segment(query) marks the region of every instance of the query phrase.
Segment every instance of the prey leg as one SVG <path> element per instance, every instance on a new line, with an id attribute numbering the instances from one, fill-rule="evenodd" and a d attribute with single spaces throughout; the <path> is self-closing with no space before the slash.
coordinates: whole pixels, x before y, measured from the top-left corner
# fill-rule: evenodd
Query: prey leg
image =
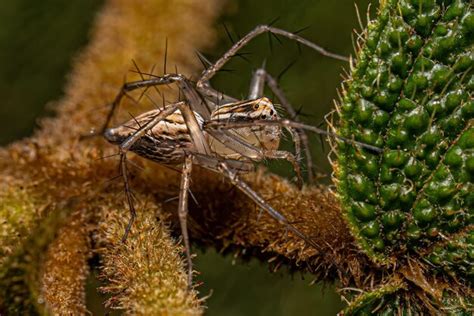
<path id="1" fill-rule="evenodd" d="M 186 155 L 185 160 L 183 165 L 181 181 L 180 186 L 179 201 L 178 212 L 180 225 L 185 249 L 188 272 L 188 287 L 191 288 L 192 284 L 192 278 L 193 270 L 191 254 L 191 250 L 189 238 L 187 225 L 188 203 L 188 192 L 189 192 L 191 176 L 193 160 L 191 155 Z"/>
<path id="2" fill-rule="evenodd" d="M 325 56 L 344 61 L 348 61 L 348 58 L 328 51 L 312 42 L 290 32 L 267 25 L 260 25 L 239 40 L 220 58 L 213 64 L 203 71 L 203 73 L 197 84 L 198 89 L 205 86 L 208 81 L 243 47 L 256 37 L 261 34 L 270 32 L 276 35 L 280 35 L 288 38 L 311 48 Z"/>
<path id="3" fill-rule="evenodd" d="M 219 160 L 214 157 L 198 154 L 194 154 L 195 162 L 206 168 L 219 173 L 223 175 L 231 181 L 235 186 L 252 200 L 260 207 L 264 210 L 273 218 L 285 226 L 297 236 L 316 249 L 319 249 L 318 245 L 302 232 L 292 225 L 285 216 L 284 216 L 268 204 L 266 203 L 264 199 L 257 194 L 250 186 L 239 178 L 236 171 L 231 168 L 224 160 Z"/>

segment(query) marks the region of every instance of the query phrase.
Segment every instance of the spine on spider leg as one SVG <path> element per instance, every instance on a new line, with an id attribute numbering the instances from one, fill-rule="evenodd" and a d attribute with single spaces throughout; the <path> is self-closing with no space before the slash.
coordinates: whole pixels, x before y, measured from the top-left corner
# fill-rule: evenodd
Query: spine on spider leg
<path id="1" fill-rule="evenodd" d="M 346 311 L 350 314 L 358 314 L 377 308 L 379 313 L 394 311 L 430 312 L 433 306 L 452 308 L 461 312 L 472 307 L 472 283 L 474 279 L 474 197 L 473 193 L 474 165 L 474 103 L 473 99 L 474 87 L 474 16 L 472 4 L 469 0 L 442 1 L 428 0 L 386 0 L 381 6 L 376 20 L 370 21 L 363 35 L 356 40 L 361 47 L 351 70 L 351 76 L 345 81 L 342 96 L 337 109 L 338 116 L 334 131 L 343 136 L 383 148 L 383 153 L 378 155 L 346 143 L 333 143 L 335 154 L 334 175 L 344 217 L 359 247 L 372 262 L 377 269 L 400 279 L 405 285 L 384 295 L 362 296 Z M 442 289 L 446 287 L 461 295 L 459 300 Z"/>

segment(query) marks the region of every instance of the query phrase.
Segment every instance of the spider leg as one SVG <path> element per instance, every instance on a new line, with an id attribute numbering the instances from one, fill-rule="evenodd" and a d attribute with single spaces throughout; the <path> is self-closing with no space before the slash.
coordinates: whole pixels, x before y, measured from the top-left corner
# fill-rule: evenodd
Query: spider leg
<path id="1" fill-rule="evenodd" d="M 213 64 L 203 71 L 202 76 L 196 84 L 198 89 L 203 87 L 231 58 L 243 47 L 249 43 L 253 39 L 259 35 L 268 32 L 270 32 L 276 35 L 280 35 L 296 41 L 313 49 L 325 56 L 348 62 L 348 58 L 328 51 L 312 42 L 290 32 L 267 25 L 258 26 L 238 41 L 220 58 Z"/>
<path id="2" fill-rule="evenodd" d="M 130 214 L 131 216 L 127 225 L 123 236 L 121 240 L 123 244 L 124 243 L 125 243 L 132 226 L 135 220 L 136 216 L 136 211 L 133 202 L 133 198 L 130 187 L 128 179 L 128 171 L 126 163 L 126 152 L 124 152 L 120 154 L 120 161 L 121 171 L 124 183 L 124 186 L 127 202 L 129 206 Z"/>
<path id="3" fill-rule="evenodd" d="M 292 106 L 279 86 L 277 81 L 269 74 L 265 70 L 265 81 L 275 95 L 279 100 L 281 104 L 289 115 L 291 119 L 296 122 L 300 122 L 297 113 Z M 286 127 L 289 128 L 289 132 L 295 135 L 298 135 L 304 151 L 306 159 L 306 165 L 308 172 L 308 181 L 313 184 L 314 177 L 314 171 L 312 157 L 309 142 L 308 136 L 303 129 L 296 129 L 296 132 L 292 131 L 293 129 L 290 127 Z"/>
<path id="4" fill-rule="evenodd" d="M 273 150 L 275 151 L 269 150 L 267 150 L 262 153 L 262 158 L 278 159 L 282 159 L 288 161 L 292 165 L 294 172 L 295 170 L 296 175 L 297 183 L 296 181 L 297 186 L 301 189 L 303 186 L 303 181 L 302 172 L 300 166 L 298 162 L 297 157 L 291 153 L 287 151 Z"/>
<path id="5" fill-rule="evenodd" d="M 303 233 L 291 224 L 286 217 L 281 214 L 268 204 L 266 203 L 264 199 L 257 194 L 250 186 L 239 178 L 236 171 L 235 171 L 229 166 L 225 160 L 220 160 L 214 157 L 198 154 L 194 154 L 195 159 L 195 163 L 213 171 L 223 175 L 231 181 L 235 186 L 269 214 L 273 218 L 284 225 L 297 236 L 316 249 L 319 249 L 318 245 Z"/>
<path id="6" fill-rule="evenodd" d="M 194 88 L 192 83 L 187 80 L 186 78 L 179 74 L 167 74 L 162 76 L 154 76 L 150 79 L 136 81 L 125 83 L 121 88 L 111 105 L 111 109 L 108 114 L 105 122 L 101 130 L 102 134 L 106 130 L 120 104 L 123 97 L 129 92 L 137 89 L 157 86 L 160 85 L 168 85 L 176 82 L 183 93 L 190 104 L 192 104 L 194 110 L 201 114 L 206 119 L 210 117 L 210 111 L 213 109 L 209 109 L 208 105 L 202 99 Z"/>
<path id="7" fill-rule="evenodd" d="M 161 121 L 176 111 L 180 106 L 186 104 L 183 102 L 180 102 L 168 105 L 156 115 L 149 120 L 146 124 L 142 126 L 138 129 L 131 135 L 126 138 L 119 146 L 120 153 L 124 153 L 128 151 L 133 145 L 137 141 L 148 131 L 158 124 Z M 108 140 L 114 137 L 114 129 L 108 129 L 103 133 Z"/>
<path id="8" fill-rule="evenodd" d="M 252 76 L 249 90 L 248 99 L 251 100 L 260 98 L 264 96 L 264 86 L 266 79 L 266 71 L 263 67 L 258 69 L 254 72 Z"/>
<path id="9" fill-rule="evenodd" d="M 210 102 L 212 102 L 214 106 L 213 109 L 217 106 L 219 106 L 223 104 L 232 103 L 237 101 L 239 100 L 235 98 L 225 94 L 213 88 L 209 82 L 204 82 L 202 86 L 198 91 L 204 98 Z"/>
<path id="10" fill-rule="evenodd" d="M 188 197 L 190 185 L 191 175 L 192 169 L 193 159 L 191 155 L 186 155 L 183 165 L 180 187 L 178 213 L 181 230 L 182 235 L 185 248 L 186 257 L 188 272 L 188 287 L 191 288 L 192 284 L 193 267 L 192 262 L 191 254 L 191 250 L 188 231 L 187 225 L 188 203 Z"/>
<path id="11" fill-rule="evenodd" d="M 168 85 L 181 79 L 176 76 L 170 75 L 164 75 L 166 76 L 151 78 L 153 79 L 142 80 L 125 83 L 122 86 L 119 92 L 114 99 L 111 105 L 111 109 L 108 114 L 105 122 L 102 128 L 102 134 L 106 130 L 108 126 L 120 104 L 123 97 L 129 92 L 138 89 L 143 88 L 160 85 Z"/>
<path id="12" fill-rule="evenodd" d="M 162 120 L 175 111 L 178 107 L 179 103 L 175 104 L 169 105 L 151 120 L 126 139 L 126 140 L 119 145 L 120 162 L 120 166 L 123 179 L 126 197 L 130 212 L 131 216 L 122 238 L 122 242 L 125 242 L 131 229 L 136 217 L 136 211 L 133 202 L 133 198 L 130 187 L 128 179 L 128 171 L 126 163 L 126 155 L 128 151 L 135 142 L 147 131 L 154 127 L 158 122 Z M 109 129 L 104 133 L 106 137 L 114 138 L 113 129 Z"/>
<path id="13" fill-rule="evenodd" d="M 313 126 L 297 122 L 292 121 L 287 119 L 281 119 L 279 120 L 260 120 L 249 122 L 223 122 L 213 121 L 206 124 L 205 128 L 210 131 L 214 129 L 231 129 L 249 127 L 275 125 L 286 127 L 291 127 L 300 129 L 304 129 L 315 133 L 319 135 L 324 135 L 336 139 L 345 143 L 369 150 L 375 153 L 379 154 L 383 152 L 383 149 L 376 146 L 357 141 L 356 140 L 344 137 L 332 132 Z"/>
<path id="14" fill-rule="evenodd" d="M 290 103 L 274 78 L 263 68 L 259 68 L 254 73 L 252 77 L 248 99 L 256 99 L 264 96 L 264 86 L 266 83 L 278 99 L 292 120 L 299 121 L 296 112 Z M 308 137 L 303 129 L 299 129 L 295 130 L 287 125 L 286 128 L 291 135 L 294 142 L 297 161 L 301 156 L 301 147 L 303 146 L 306 158 L 306 165 L 308 172 L 308 182 L 313 184 L 313 174 L 314 176 L 312 157 Z"/>
<path id="15" fill-rule="evenodd" d="M 303 180 L 300 166 L 299 166 L 297 158 L 292 154 L 290 152 L 274 150 L 267 150 L 259 148 L 248 143 L 244 141 L 237 137 L 230 138 L 227 134 L 221 133 L 224 132 L 217 129 L 210 128 L 205 130 L 217 141 L 220 142 L 230 149 L 234 151 L 240 155 L 250 160 L 264 160 L 265 158 L 276 159 L 282 159 L 286 160 L 291 163 L 294 170 L 296 174 L 297 180 L 297 185 L 301 188 L 303 184 Z"/>
<path id="16" fill-rule="evenodd" d="M 182 102 L 179 106 L 180 111 L 183 116 L 183 118 L 187 127 L 193 143 L 197 152 L 210 155 L 211 151 L 208 142 L 204 135 L 200 125 L 199 124 L 195 115 L 190 106 Z"/>
<path id="17" fill-rule="evenodd" d="M 125 242 L 127 238 L 136 217 L 136 211 L 133 202 L 133 198 L 128 179 L 128 171 L 126 163 L 126 155 L 128 151 L 145 133 L 180 107 L 180 105 L 184 105 L 184 102 L 180 102 L 168 105 L 148 122 L 143 126 L 142 126 L 131 135 L 124 140 L 119 146 L 120 162 L 121 171 L 124 182 L 125 192 L 131 215 L 131 217 L 127 226 L 123 237 L 121 242 Z M 113 140 L 115 136 L 114 129 L 107 129 L 104 134 L 106 138 Z"/>

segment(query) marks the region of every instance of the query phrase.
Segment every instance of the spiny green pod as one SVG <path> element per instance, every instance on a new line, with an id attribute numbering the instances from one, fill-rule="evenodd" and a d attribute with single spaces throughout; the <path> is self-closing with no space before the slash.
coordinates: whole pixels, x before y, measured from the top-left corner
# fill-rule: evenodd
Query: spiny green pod
<path id="1" fill-rule="evenodd" d="M 393 279 L 353 298 L 343 313 L 349 315 L 380 315 L 433 313 L 441 305 L 455 315 L 469 315 L 474 305 L 468 294 L 474 281 L 474 51 L 474 14 L 469 0 L 386 0 L 382 6 L 377 20 L 369 23 L 366 33 L 366 41 L 352 70 L 352 77 L 347 80 L 338 112 L 339 120 L 336 130 L 342 136 L 380 147 L 383 151 L 379 154 L 338 142 L 336 177 L 344 214 L 358 245 L 374 263 L 389 273 L 393 273 Z M 417 282 L 412 265 L 430 268 L 425 277 L 441 280 L 456 280 L 457 287 L 450 285 L 450 293 L 436 288 L 425 288 L 427 301 L 414 294 L 409 282 Z"/>
<path id="2" fill-rule="evenodd" d="M 450 241 L 438 244 L 433 247 L 427 253 L 428 255 L 424 257 L 426 261 L 436 266 L 442 267 L 443 271 L 454 276 L 462 276 L 472 283 L 474 280 L 474 265 L 472 264 L 474 261 L 474 230 L 470 230 L 453 237 Z"/>
<path id="3" fill-rule="evenodd" d="M 345 137 L 380 147 L 383 151 L 379 154 L 338 142 L 336 176 L 344 214 L 358 245 L 379 268 L 392 277 L 355 296 L 344 311 L 344 315 L 410 315 L 435 314 L 442 308 L 454 315 L 471 315 L 474 305 L 471 294 L 474 277 L 474 29 L 473 4 L 466 0 L 388 0 L 383 3 L 376 21 L 370 22 L 367 28 L 365 44 L 352 68 L 352 77 L 347 80 L 338 112 L 339 120 L 335 131 Z"/>
<path id="4" fill-rule="evenodd" d="M 441 315 L 464 316 L 468 316 L 472 315 L 473 298 L 465 299 L 454 295 L 448 290 L 443 291 L 440 298 L 444 306 L 449 306 L 443 313 L 432 305 L 428 311 L 423 308 L 420 299 L 410 294 L 406 289 L 406 284 L 392 280 L 386 284 L 383 285 L 371 292 L 361 294 L 353 299 L 353 301 L 344 310 L 340 315 L 351 316 L 358 316 L 381 315 L 385 316 L 398 315 Z M 429 299 L 426 303 L 430 304 Z"/>
<path id="5" fill-rule="evenodd" d="M 338 144 L 338 190 L 349 225 L 359 245 L 374 262 L 384 265 L 396 262 L 401 252 L 411 256 L 442 240 L 443 236 L 457 236 L 460 232 L 473 230 L 468 225 L 472 224 L 474 161 L 473 93 L 474 55 L 474 29 L 472 5 L 468 0 L 441 1 L 427 0 L 387 0 L 377 20 L 368 24 L 366 46 L 360 52 L 351 77 L 347 80 L 341 103 L 338 131 L 342 136 L 381 147 L 383 151 L 380 155 L 345 144 Z M 448 265 L 446 259 L 434 259 L 444 270 Z M 456 244 L 463 243 L 466 239 L 459 239 Z M 440 258 L 439 252 L 432 255 Z M 464 268 L 463 275 L 468 276 Z"/>

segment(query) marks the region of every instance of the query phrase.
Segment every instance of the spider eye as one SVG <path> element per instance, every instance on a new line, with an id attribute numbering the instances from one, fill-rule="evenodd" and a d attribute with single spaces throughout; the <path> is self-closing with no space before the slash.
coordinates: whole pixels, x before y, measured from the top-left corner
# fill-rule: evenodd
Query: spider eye
<path id="1" fill-rule="evenodd" d="M 272 108 L 270 111 L 270 116 L 273 116 L 274 115 L 274 111 Z"/>
<path id="2" fill-rule="evenodd" d="M 264 113 L 261 117 L 261 119 L 266 119 L 266 115 Z"/>
<path id="3" fill-rule="evenodd" d="M 259 104 L 258 103 L 254 105 L 253 108 L 254 110 L 258 110 L 259 108 Z"/>

